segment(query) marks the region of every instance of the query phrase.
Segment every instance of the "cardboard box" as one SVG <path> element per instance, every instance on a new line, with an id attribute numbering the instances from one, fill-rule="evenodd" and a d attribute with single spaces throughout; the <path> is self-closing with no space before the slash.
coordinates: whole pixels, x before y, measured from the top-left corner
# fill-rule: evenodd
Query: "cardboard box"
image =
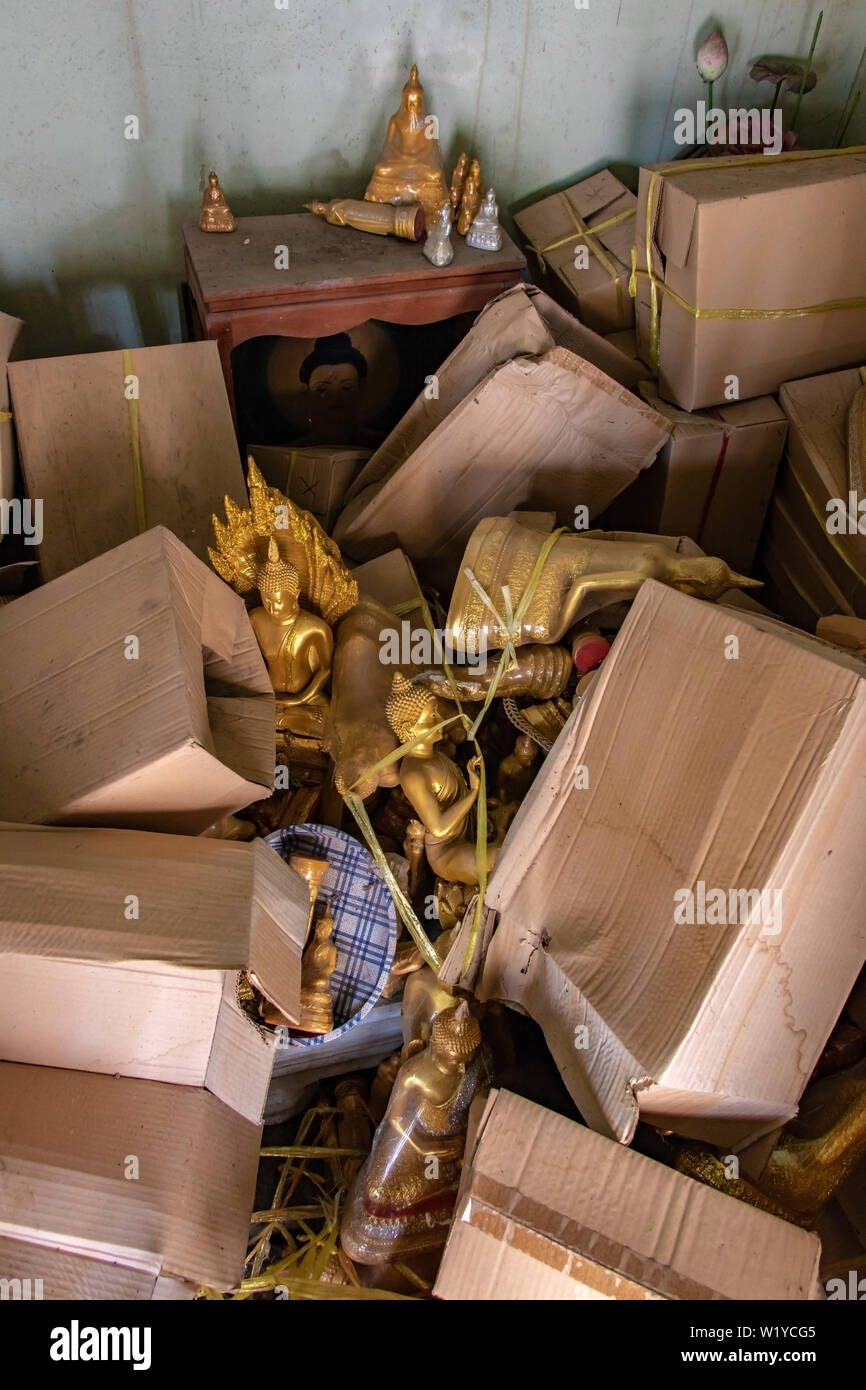
<path id="1" fill-rule="evenodd" d="M 14 425 L 10 409 L 10 401 L 7 374 L 7 363 L 23 323 L 16 318 L 0 313 L 0 499 L 13 500 L 16 489 L 16 453 Z M 0 539 L 6 534 L 0 517 Z"/>
<path id="2" fill-rule="evenodd" d="M 863 382 L 860 372 L 854 369 L 783 384 L 779 402 L 789 421 L 788 442 L 779 475 L 767 531 L 761 547 L 761 561 L 782 615 L 813 628 L 818 617 L 838 613 L 866 618 L 866 519 L 862 519 L 863 532 L 834 534 L 827 530 L 829 500 L 840 498 L 847 512 L 849 487 L 848 462 L 848 415 L 852 403 Z"/>
<path id="3" fill-rule="evenodd" d="M 43 1278 L 43 1298 L 122 1299 L 177 1295 L 156 1286 L 165 1279 L 230 1290 L 241 1280 L 255 1190 L 261 1130 L 204 1090 L 149 1081 L 2 1062 L 0 1075 L 0 1273 L 7 1278 Z"/>
<path id="4" fill-rule="evenodd" d="M 768 158 L 741 157 L 656 164 L 641 170 L 636 223 L 637 287 L 636 318 L 641 355 L 654 366 L 657 360 L 661 395 L 688 410 L 724 403 L 730 377 L 736 375 L 740 400 L 775 392 L 783 382 L 866 359 L 866 264 L 862 255 L 862 228 L 866 210 L 866 151 L 791 152 Z M 658 357 L 652 351 L 654 319 L 648 268 L 657 279 Z M 772 311 L 774 317 L 762 318 L 755 311 Z M 649 262 L 646 230 L 650 226 Z M 735 317 L 747 310 L 755 317 Z"/>
<path id="5" fill-rule="evenodd" d="M 242 599 L 166 530 L 160 526 L 0 609 L 0 650 L 15 657 L 0 664 L 0 714 L 5 732 L 0 749 L 0 818 L 12 821 L 108 825 L 196 834 L 220 818 L 270 794 L 273 785 L 275 736 L 274 693 Z"/>
<path id="6" fill-rule="evenodd" d="M 353 579 L 357 582 L 360 595 L 374 599 L 398 615 L 403 616 L 413 613 L 420 613 L 421 607 L 418 585 L 404 551 L 394 549 L 355 567 L 352 572 Z"/>
<path id="7" fill-rule="evenodd" d="M 489 307 L 439 373 L 439 400 L 414 405 L 405 419 L 405 434 L 394 433 L 358 477 L 333 535 L 345 553 L 360 561 L 399 545 L 432 583 L 452 583 L 469 536 L 480 519 L 519 508 L 555 511 L 559 524 L 574 525 L 576 506 L 587 506 L 590 518 L 598 514 L 653 459 L 670 431 L 670 424 L 597 367 L 565 346 L 546 347 L 549 332 L 523 291 L 518 290 Z M 534 355 L 510 357 L 485 372 L 486 364 L 518 346 Z"/>
<path id="8" fill-rule="evenodd" d="M 628 388 L 634 388 L 643 375 L 628 356 L 582 324 L 534 286 L 517 285 L 490 302 L 435 375 L 435 392 L 429 383 L 349 487 L 346 497 L 347 506 L 376 485 L 385 484 L 461 402 L 497 367 L 518 356 L 539 356 L 557 346 L 564 346 Z M 357 508 L 351 508 L 349 515 L 355 515 Z M 347 525 L 348 514 L 340 523 Z"/>
<path id="9" fill-rule="evenodd" d="M 30 498 L 43 500 L 44 536 L 37 553 L 46 583 L 154 526 L 168 526 L 201 560 L 206 561 L 213 512 L 222 514 L 225 494 L 242 506 L 249 505 L 217 347 L 212 340 L 174 345 L 18 362 L 8 367 L 23 475 Z M 136 501 L 136 439 L 138 443 L 142 489 L 141 508 Z"/>
<path id="10" fill-rule="evenodd" d="M 275 1053 L 274 1036 L 256 1028 L 237 1007 L 237 971 L 250 970 L 265 995 L 293 1022 L 300 1018 L 301 959 L 310 906 L 305 884 L 264 841 L 238 842 L 127 831 L 1 825 L 0 834 L 0 1059 L 25 1063 L 56 1066 L 205 1087 L 254 1123 L 262 1117 Z"/>
<path id="11" fill-rule="evenodd" d="M 591 176 L 516 213 L 514 218 L 530 252 L 535 251 L 538 270 L 552 281 L 554 293 L 594 331 L 603 335 L 630 327 L 634 321 L 634 306 L 628 292 L 631 249 L 634 241 L 637 198 L 606 168 Z M 585 236 L 585 230 L 599 228 L 595 235 Z"/>
<path id="12" fill-rule="evenodd" d="M 372 452 L 368 449 L 309 447 L 294 449 L 273 446 L 251 445 L 248 450 L 269 486 L 275 487 L 302 508 L 311 513 L 329 535 L 344 503 L 347 490 Z"/>
<path id="13" fill-rule="evenodd" d="M 773 398 L 763 397 L 696 413 L 684 412 L 662 401 L 650 383 L 642 383 L 641 395 L 659 414 L 672 421 L 673 429 L 654 464 L 646 470 L 614 502 L 606 518 L 607 526 L 689 536 L 708 554 L 723 558 L 739 574 L 751 573 L 787 430 L 787 419 Z"/>
<path id="14" fill-rule="evenodd" d="M 815 1296 L 821 1247 L 817 1236 L 730 1197 L 507 1091 L 492 1091 L 482 1113 L 472 1147 L 468 1146 L 453 1224 L 433 1292 L 443 1299 L 504 1300 L 719 1300 L 805 1300 Z"/>
<path id="15" fill-rule="evenodd" d="M 866 926 L 861 907 L 862 827 L 866 820 L 866 663 L 759 613 L 706 603 L 649 580 L 643 584 L 601 670 L 550 752 L 509 830 L 491 877 L 484 905 L 497 919 L 477 993 L 518 1005 L 539 1023 L 565 1082 L 588 1125 L 628 1143 L 639 1118 L 707 1142 L 741 1148 L 790 1118 L 866 956 Z"/>

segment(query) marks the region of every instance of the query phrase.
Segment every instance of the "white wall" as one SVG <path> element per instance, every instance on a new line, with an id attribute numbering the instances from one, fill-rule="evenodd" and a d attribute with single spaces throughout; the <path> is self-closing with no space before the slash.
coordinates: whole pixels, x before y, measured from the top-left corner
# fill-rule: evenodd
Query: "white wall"
<path id="1" fill-rule="evenodd" d="M 298 210 L 309 196 L 361 195 L 411 62 L 417 59 L 448 162 L 464 146 L 480 153 L 486 179 L 496 184 L 502 210 L 611 161 L 645 162 L 673 155 L 673 110 L 704 94 L 693 61 L 696 39 L 714 18 L 722 22 L 731 52 L 729 76 L 717 85 L 716 104 L 767 103 L 772 90 L 749 82 L 748 63 L 761 52 L 805 52 L 820 4 L 807 0 L 732 0 L 718 15 L 688 0 L 589 0 L 585 10 L 568 0 L 137 0 L 3 0 L 2 165 L 0 172 L 0 307 L 29 321 L 26 353 L 40 355 L 178 340 L 181 332 L 177 289 L 183 275 L 179 223 L 198 214 L 200 166 L 215 165 L 237 215 Z M 818 87 L 805 101 L 801 129 L 806 146 L 830 144 L 852 83 L 862 84 L 866 15 L 864 0 L 824 0 L 824 24 L 817 53 Z M 866 89 L 846 142 L 866 141 Z M 124 140 L 124 116 L 140 117 L 141 140 Z"/>

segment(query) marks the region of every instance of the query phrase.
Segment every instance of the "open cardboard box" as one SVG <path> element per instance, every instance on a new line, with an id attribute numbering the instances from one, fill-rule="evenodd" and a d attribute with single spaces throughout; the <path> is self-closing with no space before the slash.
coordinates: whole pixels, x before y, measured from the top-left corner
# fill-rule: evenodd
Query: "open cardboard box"
<path id="1" fill-rule="evenodd" d="M 4 734 L 0 749 L 0 818 L 12 821 L 106 825 L 198 834 L 218 819 L 271 794 L 275 761 L 274 692 L 242 599 L 168 531 L 159 526 L 0 609 L 0 713 Z"/>
<path id="2" fill-rule="evenodd" d="M 237 971 L 251 971 L 263 993 L 293 1022 L 300 1018 L 301 958 L 310 907 L 306 885 L 264 841 L 236 842 L 118 830 L 5 826 L 0 833 L 0 1059 L 205 1087 L 254 1124 L 263 1115 L 276 1049 L 275 1035 L 255 1026 L 237 1007 Z"/>
<path id="3" fill-rule="evenodd" d="M 480 519 L 519 508 L 554 511 L 560 524 L 574 525 L 576 506 L 586 506 L 591 519 L 652 462 L 672 426 L 630 391 L 645 372 L 546 297 L 517 286 L 489 305 L 436 375 L 438 395 L 428 398 L 426 389 L 355 480 L 334 531 L 335 541 L 355 560 L 367 560 L 397 546 L 422 567 L 426 577 L 442 585 L 452 582 L 468 537 Z"/>
<path id="4" fill-rule="evenodd" d="M 40 1279 L 43 1299 L 112 1299 L 189 1298 L 201 1284 L 227 1291 L 242 1278 L 258 1165 L 261 1129 L 204 1089 L 3 1061 L 0 1065 L 0 1263 L 5 1279 Z"/>
<path id="5" fill-rule="evenodd" d="M 866 820 L 866 664 L 755 611 L 705 603 L 648 580 L 641 588 L 599 674 L 545 760 L 505 839 L 487 889 L 478 997 L 513 1003 L 538 1021 L 574 1101 L 591 1127 L 628 1143 L 640 1117 L 685 1135 L 732 1147 L 744 1146 L 790 1118 L 866 956 L 866 924 L 862 911 L 862 828 Z M 446 977 L 466 946 L 460 933 L 446 963 Z"/>
<path id="6" fill-rule="evenodd" d="M 756 1209 L 507 1091 L 493 1091 L 485 1102 L 475 1101 L 454 1219 L 433 1292 L 442 1299 L 503 1300 L 658 1300 L 803 1300 L 822 1296 L 817 1280 L 821 1245 L 816 1235 Z"/>
<path id="7" fill-rule="evenodd" d="M 31 499 L 43 499 L 44 535 L 37 554 L 46 583 L 122 543 L 146 527 L 167 526 L 202 560 L 206 561 L 213 512 L 221 513 L 226 493 L 240 506 L 247 506 L 247 494 L 217 347 L 213 340 L 136 349 L 127 357 L 119 351 L 14 362 L 8 368 L 23 476 Z M 142 519 L 136 501 L 136 463 L 140 463 Z"/>

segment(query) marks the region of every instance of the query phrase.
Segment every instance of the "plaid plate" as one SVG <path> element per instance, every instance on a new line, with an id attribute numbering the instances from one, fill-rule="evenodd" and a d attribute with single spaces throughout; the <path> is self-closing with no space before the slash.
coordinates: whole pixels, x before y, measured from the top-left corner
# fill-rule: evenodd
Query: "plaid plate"
<path id="1" fill-rule="evenodd" d="M 292 853 L 303 853 L 328 859 L 329 866 L 317 900 L 328 902 L 335 924 L 332 938 L 337 948 L 337 963 L 329 981 L 336 1027 L 329 1033 L 300 1039 L 280 1030 L 280 1047 L 318 1047 L 356 1027 L 370 1012 L 380 996 L 393 962 L 397 936 L 397 919 L 391 896 L 368 850 L 344 832 L 325 825 L 305 824 L 282 828 L 265 838 L 287 863 Z"/>

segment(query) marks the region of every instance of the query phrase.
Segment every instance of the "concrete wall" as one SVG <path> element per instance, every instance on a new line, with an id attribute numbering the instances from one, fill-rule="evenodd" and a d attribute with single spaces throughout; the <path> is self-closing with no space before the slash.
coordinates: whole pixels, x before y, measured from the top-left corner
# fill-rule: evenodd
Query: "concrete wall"
<path id="1" fill-rule="evenodd" d="M 749 62 L 761 52 L 806 52 L 819 5 L 811 0 L 732 0 L 717 14 L 686 0 L 561 0 L 225 0 L 3 0 L 2 169 L 0 176 L 0 308 L 28 320 L 25 354 L 41 355 L 175 341 L 182 335 L 178 288 L 184 274 L 178 224 L 197 215 L 201 170 L 215 165 L 237 215 L 299 210 L 305 197 L 361 194 L 411 62 L 417 59 L 448 162 L 463 147 L 479 152 L 486 179 L 496 185 L 503 214 L 538 190 L 560 185 L 611 161 L 647 162 L 673 154 L 673 110 L 704 95 L 693 61 L 696 42 L 714 19 L 723 24 L 731 53 L 730 73 L 716 88 L 717 105 L 768 103 L 772 89 L 748 81 Z M 817 53 L 818 87 L 805 101 L 801 129 L 806 146 L 832 145 L 840 112 L 852 87 L 862 85 L 866 11 L 863 0 L 824 0 L 824 23 Z M 866 141 L 866 91 L 846 142 Z M 140 119 L 140 139 L 124 139 L 124 119 L 131 113 Z"/>

